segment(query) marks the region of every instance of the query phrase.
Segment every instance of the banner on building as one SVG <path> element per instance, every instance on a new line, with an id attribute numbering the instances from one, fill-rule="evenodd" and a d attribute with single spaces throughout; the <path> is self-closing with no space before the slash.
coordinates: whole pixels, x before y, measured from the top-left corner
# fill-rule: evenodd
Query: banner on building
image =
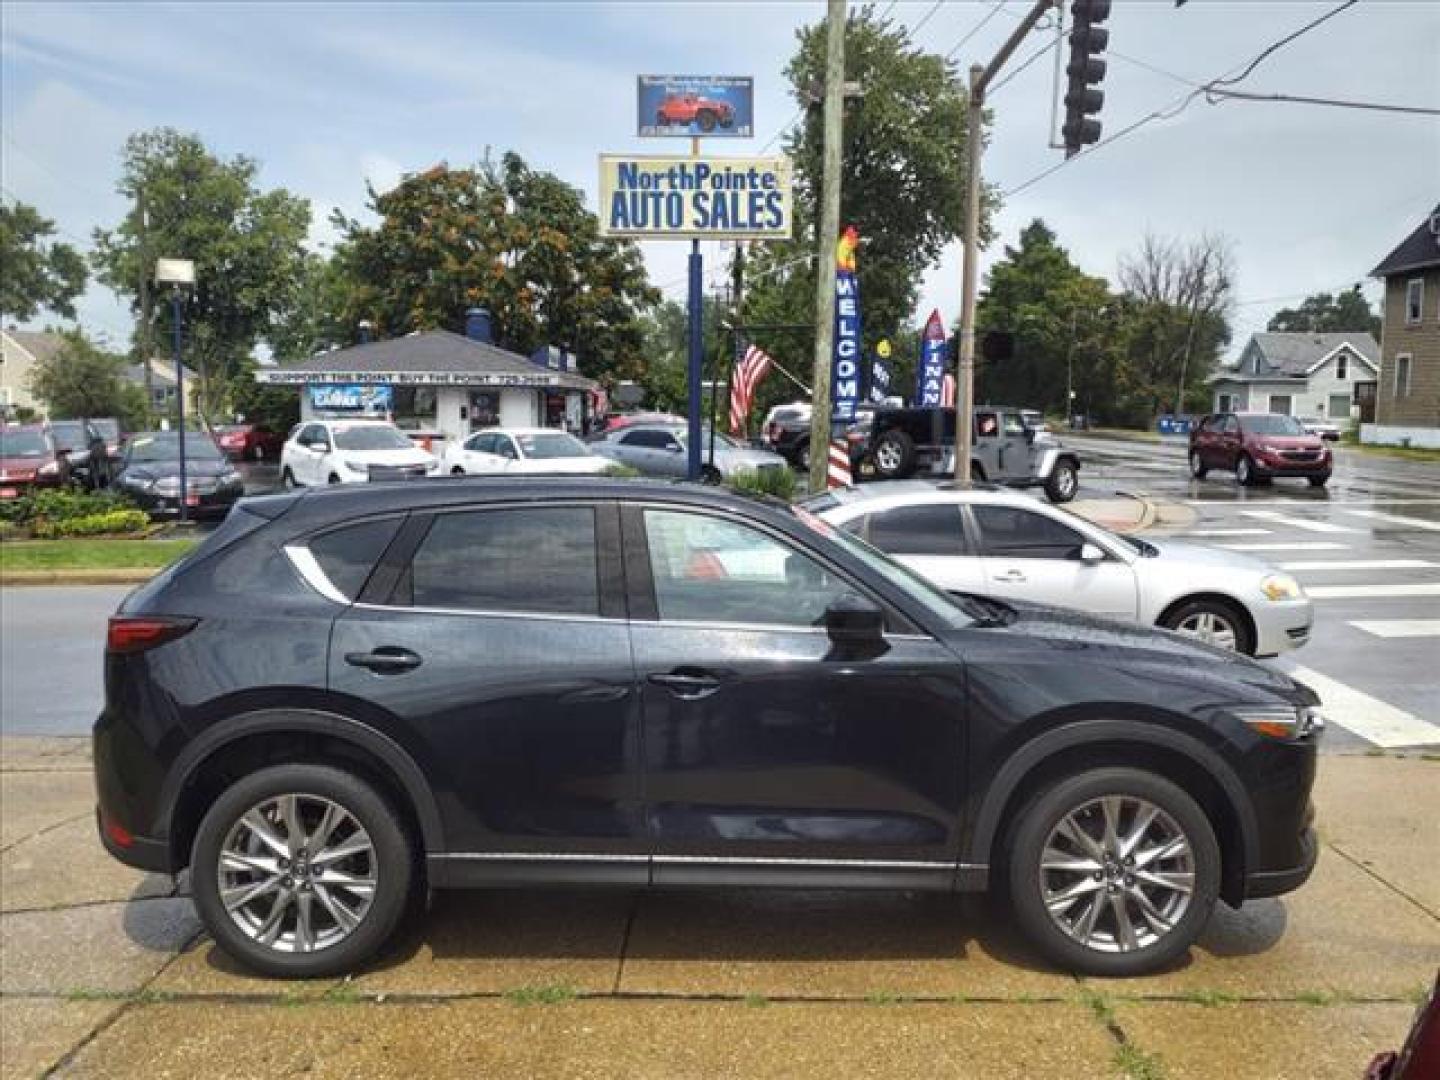
<path id="1" fill-rule="evenodd" d="M 756 389 L 759 383 L 769 371 L 773 361 L 769 355 L 756 346 L 750 345 L 736 364 L 731 380 L 730 409 L 730 430 L 732 435 L 744 437 Z"/>
<path id="2" fill-rule="evenodd" d="M 703 238 L 716 239 L 768 239 L 789 237 L 792 229 L 791 163 L 788 157 L 752 158 L 600 155 L 599 218 L 602 236 L 661 239 Z"/>
<path id="3" fill-rule="evenodd" d="M 391 386 L 385 385 L 351 384 L 343 385 L 310 385 L 308 389 L 312 409 L 318 412 L 339 412 L 372 416 L 385 416 L 393 410 L 393 394 Z"/>
<path id="4" fill-rule="evenodd" d="M 708 137 L 749 138 L 754 135 L 753 78 L 734 76 L 639 75 L 637 87 L 637 134 L 642 137 Z"/>
<path id="5" fill-rule="evenodd" d="M 943 382 L 946 370 L 947 348 L 945 327 L 938 310 L 933 310 L 922 333 L 920 362 L 917 370 L 916 407 L 925 408 L 941 407 L 943 403 Z"/>
<path id="6" fill-rule="evenodd" d="M 832 401 L 832 423 L 853 423 L 859 401 L 862 372 L 861 335 L 861 314 L 856 257 L 859 241 L 858 231 L 852 226 L 848 226 L 838 241 L 836 251 L 836 283 L 833 357 L 831 377 Z"/>

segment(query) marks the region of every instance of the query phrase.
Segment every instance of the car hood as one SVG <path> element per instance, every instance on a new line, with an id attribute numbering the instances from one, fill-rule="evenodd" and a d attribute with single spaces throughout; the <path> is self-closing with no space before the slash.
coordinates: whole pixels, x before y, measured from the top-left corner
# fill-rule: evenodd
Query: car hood
<path id="1" fill-rule="evenodd" d="M 1159 555 L 1135 559 L 1135 565 L 1139 570 L 1163 573 L 1183 563 L 1208 567 L 1216 567 L 1235 572 L 1245 571 L 1262 573 L 1274 571 L 1275 567 L 1262 559 L 1241 553 L 1190 542 L 1174 540 L 1155 540 L 1147 537 L 1145 541 L 1157 549 Z"/>
<path id="2" fill-rule="evenodd" d="M 158 479 L 164 477 L 178 477 L 180 470 L 178 458 L 160 461 L 135 463 L 124 470 L 122 477 L 136 479 Z M 186 466 L 187 479 L 213 478 L 233 471 L 235 467 L 223 460 L 205 458 L 207 459 L 187 459 Z"/>
<path id="3" fill-rule="evenodd" d="M 401 465 L 432 465 L 436 458 L 431 454 L 418 447 L 386 448 L 370 450 L 347 450 L 337 447 L 332 453 L 346 461 L 353 461 L 369 464 L 403 466 Z"/>
<path id="4" fill-rule="evenodd" d="M 1267 435 L 1255 433 L 1247 437 L 1247 442 L 1259 445 L 1270 446 L 1285 450 L 1320 450 L 1324 448 L 1323 441 L 1318 436 L 1310 435 L 1299 436 L 1289 435 Z"/>
<path id="5" fill-rule="evenodd" d="M 1298 681 L 1245 655 L 1225 650 L 1174 632 L 1112 620 L 1075 611 L 1027 603 L 1006 601 L 1016 616 L 1005 625 L 979 626 L 980 633 L 1032 641 L 1038 646 L 1048 646 L 1060 653 L 1074 653 L 1073 662 L 1081 664 L 1091 661 L 1125 661 L 1140 666 L 1153 664 L 1163 667 L 1169 676 L 1180 669 L 1192 671 L 1197 679 L 1244 684 L 1264 693 L 1300 704 L 1319 705 L 1319 696 Z"/>

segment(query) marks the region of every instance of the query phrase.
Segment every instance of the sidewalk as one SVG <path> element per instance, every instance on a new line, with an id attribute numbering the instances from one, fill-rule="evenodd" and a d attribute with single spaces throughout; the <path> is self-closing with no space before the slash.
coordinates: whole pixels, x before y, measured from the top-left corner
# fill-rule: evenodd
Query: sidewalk
<path id="1" fill-rule="evenodd" d="M 1315 878 L 1294 896 L 1220 910 L 1189 960 L 1167 974 L 1138 980 L 1081 980 L 1049 970 L 975 904 L 937 895 L 752 892 L 525 891 L 442 894 L 379 963 L 352 979 L 300 984 L 261 980 L 239 970 L 202 935 L 182 883 L 127 870 L 104 855 L 95 837 L 86 740 L 11 737 L 0 747 L 0 1074 L 99 1077 L 606 1076 L 664 1077 L 845 1076 L 1356 1078 L 1374 1051 L 1399 1045 L 1419 994 L 1440 965 L 1440 862 L 1426 856 L 1440 841 L 1440 762 L 1419 758 L 1326 756 L 1317 791 L 1324 850 Z"/>

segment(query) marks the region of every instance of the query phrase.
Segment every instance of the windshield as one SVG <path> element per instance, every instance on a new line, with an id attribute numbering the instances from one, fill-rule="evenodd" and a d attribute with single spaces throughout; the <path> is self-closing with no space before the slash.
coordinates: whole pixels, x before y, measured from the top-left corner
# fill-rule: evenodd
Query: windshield
<path id="1" fill-rule="evenodd" d="M 177 460 L 179 455 L 179 438 L 176 432 L 155 432 L 133 438 L 129 445 L 129 462 L 134 463 L 156 462 Z M 193 432 L 185 434 L 185 452 L 188 460 L 209 460 L 218 459 L 220 454 L 212 439 L 204 433 Z"/>
<path id="2" fill-rule="evenodd" d="M 1276 414 L 1263 414 L 1244 417 L 1241 422 L 1246 431 L 1257 434 L 1292 436 L 1298 436 L 1307 434 L 1299 422 L 1291 416 Z"/>
<path id="3" fill-rule="evenodd" d="M 975 620 L 962 609 L 955 598 L 847 531 L 839 529 L 801 507 L 791 507 L 791 512 L 809 529 L 845 549 L 866 564 L 868 569 L 905 593 L 911 598 L 952 627 L 961 628 L 972 626 Z"/>
<path id="4" fill-rule="evenodd" d="M 388 425 L 376 425 L 337 426 L 333 429 L 335 444 L 340 450 L 359 451 L 412 448 L 413 444 L 399 429 Z"/>
<path id="5" fill-rule="evenodd" d="M 19 431 L 17 432 L 0 432 L 0 457 L 9 458 L 47 458 L 51 455 L 47 442 L 43 435 L 34 431 Z"/>
<path id="6" fill-rule="evenodd" d="M 517 435 L 516 440 L 519 444 L 525 457 L 533 459 L 550 459 L 592 456 L 588 448 L 569 433 L 557 432 L 552 434 L 526 435 Z"/>

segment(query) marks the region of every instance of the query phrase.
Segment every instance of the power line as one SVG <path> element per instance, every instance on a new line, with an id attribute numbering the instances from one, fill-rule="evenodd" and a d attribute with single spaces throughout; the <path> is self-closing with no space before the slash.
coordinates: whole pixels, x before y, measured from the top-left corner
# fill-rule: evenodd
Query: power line
<path id="1" fill-rule="evenodd" d="M 936 0 L 933 5 L 914 27 L 908 29 L 911 35 L 917 35 L 920 31 L 938 11 L 946 0 Z"/>
<path id="2" fill-rule="evenodd" d="M 960 49 L 978 34 L 996 15 L 1001 13 L 1007 0 L 998 0 L 991 10 L 947 52 L 944 58 L 947 62 L 953 59 Z"/>
<path id="3" fill-rule="evenodd" d="M 987 96 L 996 93 L 1012 80 L 1022 73 L 1037 60 L 1057 47 L 1058 41 L 1052 40 L 1035 51 L 1002 79 L 989 89 Z"/>
<path id="4" fill-rule="evenodd" d="M 1209 86 L 1205 88 L 1207 103 L 1214 105 L 1228 99 L 1269 102 L 1295 103 L 1407 114 L 1440 116 L 1440 108 L 1395 105 L 1391 104 L 1279 94 L 1258 94 L 1227 90 Z"/>
<path id="5" fill-rule="evenodd" d="M 1266 48 L 1249 63 L 1241 73 L 1232 77 L 1227 76 L 1212 81 L 1208 86 L 1232 85 L 1244 80 L 1265 60 L 1281 48 L 1358 3 L 1358 0 L 1344 0 L 1339 5 Z"/>

